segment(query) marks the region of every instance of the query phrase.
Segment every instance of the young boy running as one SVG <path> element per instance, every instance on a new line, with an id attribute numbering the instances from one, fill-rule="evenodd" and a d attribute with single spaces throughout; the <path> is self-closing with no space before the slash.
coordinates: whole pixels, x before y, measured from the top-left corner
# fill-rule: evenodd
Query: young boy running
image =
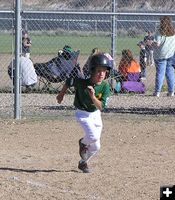
<path id="1" fill-rule="evenodd" d="M 107 100 L 110 94 L 110 87 L 108 83 L 104 81 L 109 72 L 110 68 L 110 61 L 104 54 L 100 53 L 93 56 L 92 57 L 89 64 L 90 68 L 90 74 L 91 74 L 89 79 L 73 78 L 67 79 L 67 80 L 61 91 L 57 96 L 57 102 L 60 104 L 62 101 L 66 92 L 69 87 L 74 86 L 75 90 L 75 94 L 74 105 L 76 108 L 75 116 L 77 120 L 81 125 L 84 130 L 85 136 L 79 140 L 79 152 L 81 159 L 78 164 L 78 168 L 84 173 L 88 173 L 91 171 L 88 167 L 88 162 L 91 157 L 100 149 L 100 139 L 102 130 L 102 126 L 101 111 L 107 104 Z"/>

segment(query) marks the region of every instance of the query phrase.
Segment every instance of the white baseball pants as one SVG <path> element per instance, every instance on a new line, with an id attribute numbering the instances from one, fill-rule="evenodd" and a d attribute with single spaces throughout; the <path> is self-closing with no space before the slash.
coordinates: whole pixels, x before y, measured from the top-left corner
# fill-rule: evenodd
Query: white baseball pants
<path id="1" fill-rule="evenodd" d="M 82 140 L 81 141 L 83 144 L 88 145 L 88 150 L 87 154 L 88 154 L 86 162 L 87 161 L 100 149 L 100 139 L 103 125 L 102 122 L 101 115 L 101 111 L 99 110 L 97 110 L 93 112 L 89 112 L 81 110 L 76 110 L 75 115 L 78 122 L 79 122 L 83 129 L 85 134 Z"/>

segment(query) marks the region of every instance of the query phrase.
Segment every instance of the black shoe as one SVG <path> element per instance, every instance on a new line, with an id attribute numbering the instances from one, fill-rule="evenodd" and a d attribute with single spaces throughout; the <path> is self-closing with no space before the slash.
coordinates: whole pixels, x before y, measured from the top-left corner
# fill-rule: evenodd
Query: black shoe
<path id="1" fill-rule="evenodd" d="M 88 146 L 82 143 L 81 144 L 82 137 L 79 141 L 79 151 L 80 157 L 84 160 L 88 159 L 87 158 L 87 154 Z"/>
<path id="2" fill-rule="evenodd" d="M 79 169 L 84 173 L 90 173 L 91 172 L 89 168 L 88 167 L 87 163 L 83 161 L 84 162 L 79 162 L 78 166 L 78 170 Z"/>

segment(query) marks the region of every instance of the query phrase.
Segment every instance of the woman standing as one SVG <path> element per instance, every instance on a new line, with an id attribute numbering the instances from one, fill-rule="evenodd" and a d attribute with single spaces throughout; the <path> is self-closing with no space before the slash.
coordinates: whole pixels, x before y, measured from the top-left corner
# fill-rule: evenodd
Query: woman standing
<path id="1" fill-rule="evenodd" d="M 156 69 L 155 88 L 153 95 L 159 97 L 163 84 L 164 79 L 166 75 L 166 78 L 168 87 L 168 91 L 167 96 L 174 96 L 174 86 L 175 82 L 174 69 L 172 65 L 174 52 L 175 52 L 175 32 L 173 27 L 172 24 L 171 18 L 169 16 L 165 16 L 160 19 L 160 26 L 157 33 L 155 35 L 155 40 L 153 44 L 154 48 L 154 57 Z"/>

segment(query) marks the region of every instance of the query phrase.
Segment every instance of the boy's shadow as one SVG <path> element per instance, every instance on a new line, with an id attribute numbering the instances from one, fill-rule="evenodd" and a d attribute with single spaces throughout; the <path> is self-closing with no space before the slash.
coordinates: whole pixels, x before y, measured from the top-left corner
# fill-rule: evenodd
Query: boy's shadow
<path id="1" fill-rule="evenodd" d="M 47 169 L 26 169 L 16 168 L 4 167 L 2 168 L 1 166 L 0 171 L 9 171 L 18 172 L 33 173 L 50 173 L 54 172 L 58 173 L 58 172 L 62 173 L 66 172 L 71 173 L 69 172 L 76 173 L 82 173 L 77 170 L 61 170 L 49 169 L 51 170 Z"/>

